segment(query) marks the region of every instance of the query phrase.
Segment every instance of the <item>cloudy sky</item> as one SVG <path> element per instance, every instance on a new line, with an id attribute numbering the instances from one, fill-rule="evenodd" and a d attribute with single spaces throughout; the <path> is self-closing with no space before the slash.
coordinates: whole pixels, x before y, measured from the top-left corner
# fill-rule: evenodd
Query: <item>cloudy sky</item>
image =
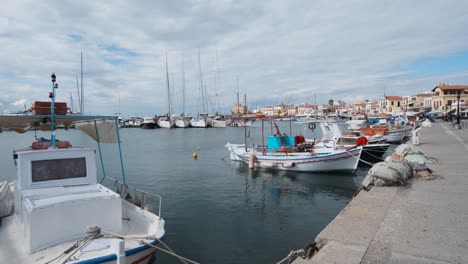
<path id="1" fill-rule="evenodd" d="M 199 53 L 201 60 L 201 75 L 208 94 L 208 110 L 229 108 L 236 102 L 236 91 L 245 92 L 252 107 L 268 104 L 310 102 L 324 103 L 331 99 L 343 99 L 350 103 L 363 99 L 378 99 L 386 91 L 387 95 L 407 95 L 429 90 L 439 83 L 468 84 L 468 1 L 384 1 L 313 1 L 226 1 L 222 0 L 206 1 L 188 0 L 154 1 L 4 1 L 0 10 L 0 112 L 20 110 L 37 100 L 48 100 L 47 94 L 50 90 L 50 74 L 55 71 L 59 85 L 57 100 L 70 102 L 70 93 L 77 111 L 77 94 L 76 79 L 80 74 L 80 53 L 83 52 L 84 68 L 85 112 L 97 114 L 152 115 L 167 112 L 165 56 L 167 52 L 174 112 L 182 112 L 182 63 L 184 67 L 187 113 L 201 112 Z"/>

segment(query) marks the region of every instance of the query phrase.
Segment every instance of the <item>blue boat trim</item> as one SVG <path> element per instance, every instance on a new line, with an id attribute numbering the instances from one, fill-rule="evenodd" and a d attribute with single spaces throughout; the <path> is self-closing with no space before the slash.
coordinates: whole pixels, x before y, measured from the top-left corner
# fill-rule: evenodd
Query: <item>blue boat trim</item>
<path id="1" fill-rule="evenodd" d="M 149 248 L 151 246 L 145 245 L 141 245 L 141 246 L 131 249 L 125 251 L 125 255 L 128 256 L 138 253 L 145 250 Z M 159 243 L 157 240 L 152 240 L 154 241 L 150 242 L 151 245 L 155 245 Z M 165 234 L 165 233 L 158 239 L 162 240 L 164 238 Z"/>
<path id="2" fill-rule="evenodd" d="M 75 262 L 75 264 L 97 264 L 115 260 L 118 258 L 115 254 L 111 254 L 109 255 L 108 255 L 91 259 Z M 125 256 L 130 256 L 134 254 L 138 253 L 147 249 L 151 247 L 148 245 L 141 245 L 141 246 L 127 250 L 125 252 Z M 154 240 L 150 242 L 151 245 L 155 245 L 159 243 L 157 240 Z M 162 236 L 158 239 L 162 240 L 165 235 L 165 231 Z"/>
<path id="3" fill-rule="evenodd" d="M 104 263 L 110 261 L 116 260 L 117 259 L 117 255 L 115 254 L 109 254 L 111 255 L 101 256 L 103 257 L 98 257 L 91 259 L 85 260 L 78 262 L 74 263 L 77 264 L 95 264 Z"/>

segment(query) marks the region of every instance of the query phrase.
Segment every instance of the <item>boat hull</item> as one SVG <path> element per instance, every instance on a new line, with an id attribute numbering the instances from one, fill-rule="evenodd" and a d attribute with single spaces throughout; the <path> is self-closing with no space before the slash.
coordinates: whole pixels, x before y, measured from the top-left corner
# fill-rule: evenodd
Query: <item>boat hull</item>
<path id="1" fill-rule="evenodd" d="M 157 128 L 157 124 L 155 123 L 142 123 L 141 125 L 140 123 L 140 128 L 147 129 L 153 129 Z"/>
<path id="2" fill-rule="evenodd" d="M 181 128 L 185 128 L 189 127 L 189 122 L 185 120 L 176 120 L 175 125 L 176 127 Z"/>
<path id="3" fill-rule="evenodd" d="M 404 131 L 399 131 L 395 132 L 390 132 L 386 135 L 383 136 L 386 140 L 387 143 L 395 143 L 397 144 L 402 142 L 405 136 L 405 135 Z"/>
<path id="4" fill-rule="evenodd" d="M 225 128 L 226 126 L 226 121 L 222 120 L 211 120 L 211 127 L 218 128 Z"/>
<path id="5" fill-rule="evenodd" d="M 174 123 L 173 121 L 163 120 L 159 120 L 158 122 L 158 126 L 161 128 L 172 128 L 174 127 Z"/>
<path id="6" fill-rule="evenodd" d="M 234 121 L 230 123 L 230 126 L 233 127 L 250 127 L 252 126 L 252 122 L 249 120 L 247 121 Z"/>
<path id="7" fill-rule="evenodd" d="M 205 128 L 207 127 L 207 123 L 206 120 L 202 119 L 198 119 L 194 120 L 191 120 L 190 122 L 190 126 L 196 128 Z"/>
<path id="8" fill-rule="evenodd" d="M 230 152 L 230 156 L 231 160 L 240 161 L 249 164 L 251 154 L 255 153 L 255 159 L 254 166 L 256 167 L 280 170 L 307 172 L 319 172 L 342 171 L 352 171 L 357 169 L 362 149 L 363 148 L 357 148 L 347 151 L 344 150 L 328 154 L 311 154 L 307 152 L 298 154 L 294 153 L 287 154 L 281 153 L 268 154 L 264 155 L 260 152 L 249 149 L 246 152 L 244 145 L 237 145 L 227 144 L 226 146 Z"/>
<path id="9" fill-rule="evenodd" d="M 382 161 L 382 158 L 385 153 L 389 147 L 391 145 L 387 144 L 369 144 L 365 146 L 364 146 L 362 151 L 361 158 L 360 158 L 362 161 L 371 162 L 373 163 Z"/>

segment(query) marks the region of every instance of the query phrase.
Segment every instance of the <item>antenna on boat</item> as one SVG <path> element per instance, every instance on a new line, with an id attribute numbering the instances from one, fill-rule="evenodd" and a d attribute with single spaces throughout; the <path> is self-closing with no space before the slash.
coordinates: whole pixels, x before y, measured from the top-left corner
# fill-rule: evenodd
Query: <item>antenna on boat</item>
<path id="1" fill-rule="evenodd" d="M 55 106 L 55 89 L 58 88 L 58 84 L 56 82 L 56 76 L 53 72 L 51 76 L 52 86 L 52 91 L 49 95 L 49 96 L 51 99 L 51 140 L 52 146 L 55 150 L 56 147 L 55 132 Z"/>

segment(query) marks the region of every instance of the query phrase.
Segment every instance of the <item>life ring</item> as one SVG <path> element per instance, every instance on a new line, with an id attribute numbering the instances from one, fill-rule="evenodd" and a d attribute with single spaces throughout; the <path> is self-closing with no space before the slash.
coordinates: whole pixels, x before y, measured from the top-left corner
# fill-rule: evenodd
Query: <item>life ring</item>
<path id="1" fill-rule="evenodd" d="M 316 125 L 315 123 L 309 123 L 308 128 L 313 131 L 314 129 L 315 131 Z"/>

